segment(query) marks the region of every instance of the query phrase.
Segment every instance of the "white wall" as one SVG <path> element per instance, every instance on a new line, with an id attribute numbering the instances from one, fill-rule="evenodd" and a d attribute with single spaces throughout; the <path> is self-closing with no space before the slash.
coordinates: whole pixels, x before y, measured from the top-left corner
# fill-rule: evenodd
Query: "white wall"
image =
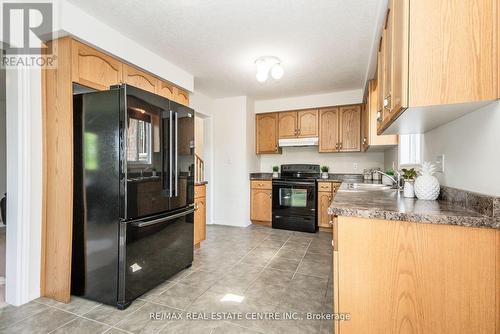
<path id="1" fill-rule="evenodd" d="M 240 226 L 246 226 L 250 224 L 249 213 L 249 174 L 252 168 L 258 167 L 258 158 L 254 152 L 254 133 L 253 129 L 255 120 L 250 100 L 243 96 L 215 100 L 215 110 L 213 116 L 213 126 L 214 140 L 213 144 L 214 154 L 214 218 L 213 222 L 217 224 Z"/>
<path id="2" fill-rule="evenodd" d="M 384 152 L 384 169 L 400 168 L 399 167 L 399 154 L 398 145 L 394 147 L 389 149 Z"/>
<path id="3" fill-rule="evenodd" d="M 442 185 L 496 196 L 500 196 L 500 179 L 499 175 L 500 165 L 500 100 L 440 127 L 426 133 L 424 137 L 424 161 L 435 161 L 436 155 L 445 154 L 445 173 L 438 176 Z"/>
<path id="4" fill-rule="evenodd" d="M 281 154 L 270 154 L 262 155 L 260 159 L 260 172 L 272 172 L 272 166 L 277 165 L 295 163 L 301 163 L 325 165 L 330 167 L 330 173 L 362 173 L 364 169 L 368 169 L 378 167 L 382 168 L 384 165 L 384 152 L 350 153 L 318 153 L 318 147 L 284 147 Z M 357 169 L 354 168 L 354 163 L 358 164 Z"/>
<path id="5" fill-rule="evenodd" d="M 277 99 L 261 100 L 255 100 L 255 113 L 260 113 L 278 111 L 293 110 L 310 108 L 352 104 L 361 103 L 363 99 L 363 90 L 353 90 L 311 95 Z"/>

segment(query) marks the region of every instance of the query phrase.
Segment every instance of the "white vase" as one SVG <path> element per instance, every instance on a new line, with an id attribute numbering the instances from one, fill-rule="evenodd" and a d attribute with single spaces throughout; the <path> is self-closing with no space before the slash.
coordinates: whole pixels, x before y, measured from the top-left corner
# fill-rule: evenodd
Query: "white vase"
<path id="1" fill-rule="evenodd" d="M 415 197 L 414 186 L 414 181 L 412 180 L 405 180 L 404 183 L 404 187 L 403 196 L 406 198 L 413 198 Z"/>
<path id="2" fill-rule="evenodd" d="M 275 178 L 279 177 L 279 173 L 277 172 L 273 172 L 272 177 Z"/>
<path id="3" fill-rule="evenodd" d="M 415 180 L 414 189 L 416 197 L 421 200 L 435 200 L 438 198 L 440 191 L 440 187 L 438 179 L 434 176 L 430 175 L 421 175 Z"/>
<path id="4" fill-rule="evenodd" d="M 323 180 L 324 179 L 328 179 L 329 177 L 329 176 L 328 172 L 322 172 L 321 176 Z"/>

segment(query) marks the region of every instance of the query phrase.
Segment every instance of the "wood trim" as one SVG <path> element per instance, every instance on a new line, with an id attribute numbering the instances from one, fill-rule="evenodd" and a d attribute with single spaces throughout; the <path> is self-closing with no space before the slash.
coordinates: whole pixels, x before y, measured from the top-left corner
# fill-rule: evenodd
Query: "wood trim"
<path id="1" fill-rule="evenodd" d="M 71 277 L 73 186 L 73 111 L 71 57 L 71 38 L 63 38 L 52 42 L 59 61 L 57 69 L 44 69 L 45 78 L 44 82 L 45 92 L 44 125 L 45 149 L 44 160 L 45 170 L 43 210 L 42 233 L 43 256 L 41 273 L 43 277 L 41 281 L 43 285 L 41 289 L 43 295 L 66 303 L 70 301 Z"/>

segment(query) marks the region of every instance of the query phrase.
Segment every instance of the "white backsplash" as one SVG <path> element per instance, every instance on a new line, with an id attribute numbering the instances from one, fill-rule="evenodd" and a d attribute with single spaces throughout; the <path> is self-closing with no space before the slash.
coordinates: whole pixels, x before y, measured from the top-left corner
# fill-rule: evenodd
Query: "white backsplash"
<path id="1" fill-rule="evenodd" d="M 306 164 L 314 164 L 325 165 L 330 168 L 330 173 L 362 173 L 364 169 L 379 167 L 384 168 L 384 152 L 350 153 L 318 153 L 318 147 L 284 147 L 281 154 L 265 154 L 260 156 L 260 164 L 261 172 L 271 172 L 274 165 L 301 163 Z M 357 163 L 357 168 L 354 167 Z"/>

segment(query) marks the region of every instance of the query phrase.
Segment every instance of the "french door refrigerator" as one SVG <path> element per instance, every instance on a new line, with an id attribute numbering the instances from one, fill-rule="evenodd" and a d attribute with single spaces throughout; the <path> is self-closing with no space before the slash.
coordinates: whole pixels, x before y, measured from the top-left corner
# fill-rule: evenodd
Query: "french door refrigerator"
<path id="1" fill-rule="evenodd" d="M 194 196 L 194 110 L 157 95 L 126 85 L 119 85 L 107 91 L 85 93 L 74 96 L 74 199 L 72 277 L 72 294 L 125 309 L 136 298 L 155 287 L 191 264 L 193 259 Z"/>

